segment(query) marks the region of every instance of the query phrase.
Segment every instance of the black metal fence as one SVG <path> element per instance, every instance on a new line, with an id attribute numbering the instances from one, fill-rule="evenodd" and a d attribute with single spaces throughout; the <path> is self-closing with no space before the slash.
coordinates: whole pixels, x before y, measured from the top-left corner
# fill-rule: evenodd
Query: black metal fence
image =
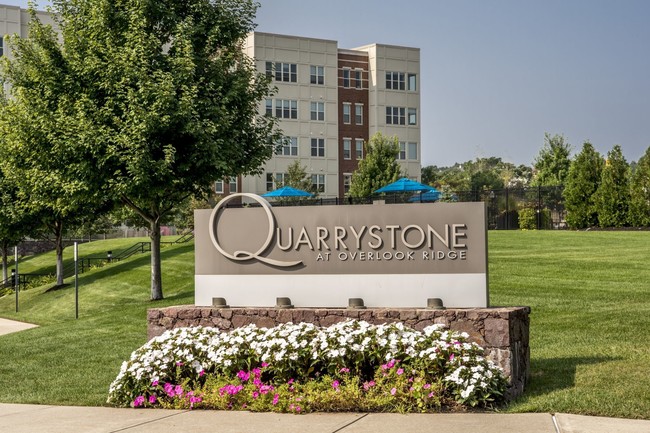
<path id="1" fill-rule="evenodd" d="M 485 202 L 487 210 L 488 229 L 495 230 L 539 229 L 566 229 L 566 212 L 562 195 L 563 186 L 551 187 L 509 188 L 498 190 L 466 191 L 459 191 L 443 194 L 442 201 L 455 202 Z M 273 201 L 273 206 L 303 206 L 326 205 L 365 205 L 382 200 L 386 203 L 404 203 L 421 202 L 419 193 L 401 193 L 399 194 L 388 194 L 380 198 L 326 198 L 288 199 Z M 232 203 L 226 207 L 240 207 L 242 204 Z"/>

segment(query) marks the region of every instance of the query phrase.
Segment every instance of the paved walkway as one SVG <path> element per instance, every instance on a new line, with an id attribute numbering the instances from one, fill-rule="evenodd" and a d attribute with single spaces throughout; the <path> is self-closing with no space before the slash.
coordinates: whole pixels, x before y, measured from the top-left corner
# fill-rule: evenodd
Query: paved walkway
<path id="1" fill-rule="evenodd" d="M 465 433 L 503 433 L 507 432 L 534 433 L 650 433 L 650 421 L 614 419 L 563 414 L 498 414 L 494 413 L 444 414 L 391 414 L 323 413 L 299 415 L 262 413 L 210 411 L 197 410 L 191 411 L 148 409 L 121 409 L 102 407 L 80 407 L 0 404 L 0 430 L 15 433 L 111 433 L 115 432 L 136 433 L 155 433 L 175 431 L 222 433 L 359 433 L 363 432 L 382 433 L 407 432 L 430 433 L 444 432 Z"/>
<path id="2" fill-rule="evenodd" d="M 37 325 L 11 320 L 0 318 L 0 335 L 3 335 L 24 330 L 32 328 L 37 327 Z"/>
<path id="3" fill-rule="evenodd" d="M 197 410 L 193 411 L 151 409 L 123 409 L 103 407 L 82 407 L 35 405 L 0 404 L 0 432 L 25 433 L 157 433 L 171 431 L 180 431 L 220 433 L 357 433 L 365 432 L 380 433 L 404 432 L 433 433 L 441 432 L 472 433 L 650 433 L 650 421 L 593 417 L 565 414 L 532 414 L 464 413 L 442 414 L 399 414 L 323 413 L 299 415 L 263 413 L 210 411 Z M 0 318 L 0 335 L 32 328 L 36 325 Z"/>

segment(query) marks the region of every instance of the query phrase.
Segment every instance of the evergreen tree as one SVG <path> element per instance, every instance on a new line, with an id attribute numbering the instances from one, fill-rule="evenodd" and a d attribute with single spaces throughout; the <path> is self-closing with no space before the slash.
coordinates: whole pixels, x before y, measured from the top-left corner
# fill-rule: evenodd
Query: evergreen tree
<path id="1" fill-rule="evenodd" d="M 650 146 L 639 160 L 630 182 L 630 195 L 629 220 L 630 225 L 640 227 L 646 227 L 650 226 Z"/>
<path id="2" fill-rule="evenodd" d="M 397 137 L 389 138 L 378 132 L 369 140 L 366 146 L 366 157 L 359 162 L 358 169 L 353 173 L 349 193 L 351 197 L 361 198 L 371 196 L 374 191 L 382 187 L 399 179 L 402 174 L 401 169 L 396 159 L 399 153 L 399 146 Z"/>
<path id="3" fill-rule="evenodd" d="M 596 151 L 591 143 L 585 142 L 580 153 L 576 155 L 571 164 L 563 193 L 567 215 L 566 220 L 570 228 L 581 229 L 598 225 L 598 220 L 597 211 L 595 205 L 595 194 L 600 183 L 604 162 L 602 156 Z"/>
<path id="4" fill-rule="evenodd" d="M 564 185 L 571 163 L 570 158 L 571 146 L 562 135 L 556 135 L 552 136 L 546 132 L 544 145 L 540 151 L 534 163 L 535 174 L 532 183 L 533 186 L 555 186 Z"/>
<path id="5" fill-rule="evenodd" d="M 615 145 L 608 154 L 605 166 L 602 171 L 601 181 L 596 194 L 595 200 L 599 223 L 600 227 L 622 227 L 628 224 L 628 210 L 630 198 L 629 179 L 629 166 L 623 155 L 619 145 Z"/>

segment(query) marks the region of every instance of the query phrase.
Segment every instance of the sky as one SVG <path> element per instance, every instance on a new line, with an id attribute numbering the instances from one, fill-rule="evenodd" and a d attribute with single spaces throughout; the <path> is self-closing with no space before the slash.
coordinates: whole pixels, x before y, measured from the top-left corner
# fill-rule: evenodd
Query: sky
<path id="1" fill-rule="evenodd" d="M 340 49 L 376 43 L 416 47 L 421 49 L 420 73 L 422 165 L 448 166 L 458 162 L 493 156 L 515 164 L 532 164 L 543 145 L 545 133 L 563 135 L 577 154 L 586 140 L 605 156 L 617 143 L 629 162 L 638 160 L 650 144 L 650 0 L 411 0 L 405 3 L 371 0 L 258 0 L 261 4 L 256 17 L 257 31 L 336 40 Z M 0 0 L 0 3 L 26 6 L 27 0 Z"/>

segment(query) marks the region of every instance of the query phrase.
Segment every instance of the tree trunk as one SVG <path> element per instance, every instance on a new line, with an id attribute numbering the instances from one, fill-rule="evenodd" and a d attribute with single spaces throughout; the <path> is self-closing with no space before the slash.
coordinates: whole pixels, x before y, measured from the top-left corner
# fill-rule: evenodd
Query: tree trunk
<path id="1" fill-rule="evenodd" d="M 64 274 L 63 263 L 63 252 L 64 248 L 63 241 L 63 229 L 61 221 L 56 221 L 55 225 L 56 249 L 56 286 L 62 286 L 64 283 L 64 279 L 63 272 Z"/>
<path id="2" fill-rule="evenodd" d="M 160 223 L 158 218 L 156 218 L 150 222 L 151 257 L 151 301 L 164 299 L 163 298 L 161 271 L 160 243 L 161 239 L 160 228 Z"/>
<path id="3" fill-rule="evenodd" d="M 6 282 L 8 278 L 8 246 L 6 242 L 2 242 L 2 277 L 4 282 Z"/>

